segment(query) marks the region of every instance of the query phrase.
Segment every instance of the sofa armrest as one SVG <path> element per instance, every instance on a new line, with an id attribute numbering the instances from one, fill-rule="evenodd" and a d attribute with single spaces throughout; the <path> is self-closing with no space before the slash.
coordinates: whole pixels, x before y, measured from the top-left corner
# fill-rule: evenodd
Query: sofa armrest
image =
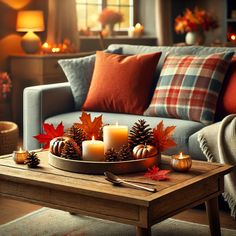
<path id="1" fill-rule="evenodd" d="M 42 124 L 45 119 L 52 116 L 63 113 L 72 112 L 74 109 L 74 101 L 69 82 L 65 83 L 59 83 L 47 85 L 42 85 L 29 87 L 25 88 L 24 92 L 23 103 L 23 139 L 24 149 L 29 150 L 36 149 L 40 147 L 40 145 L 37 140 L 32 137 L 42 132 Z"/>

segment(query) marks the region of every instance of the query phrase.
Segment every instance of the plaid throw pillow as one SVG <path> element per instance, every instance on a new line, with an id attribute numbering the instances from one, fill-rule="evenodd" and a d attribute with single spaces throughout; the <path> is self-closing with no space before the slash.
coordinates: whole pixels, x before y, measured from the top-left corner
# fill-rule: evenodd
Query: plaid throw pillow
<path id="1" fill-rule="evenodd" d="M 198 121 L 204 124 L 209 124 L 213 122 L 218 97 L 224 77 L 233 54 L 233 52 L 227 53 L 218 53 L 205 56 L 187 55 L 176 56 L 170 55 L 166 58 L 149 108 L 145 111 L 145 115 L 164 117 L 170 117 L 188 120 Z"/>

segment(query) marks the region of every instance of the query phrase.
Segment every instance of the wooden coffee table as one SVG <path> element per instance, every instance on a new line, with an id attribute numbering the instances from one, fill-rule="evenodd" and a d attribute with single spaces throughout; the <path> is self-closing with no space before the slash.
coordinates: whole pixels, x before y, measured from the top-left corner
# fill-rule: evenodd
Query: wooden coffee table
<path id="1" fill-rule="evenodd" d="M 41 161 L 39 169 L 29 169 L 26 165 L 15 164 L 11 155 L 0 157 L 0 195 L 11 198 L 61 210 L 95 217 L 128 224 L 136 226 L 136 235 L 151 235 L 151 226 L 165 219 L 185 210 L 193 207 L 205 202 L 206 204 L 211 235 L 220 235 L 220 227 L 218 207 L 218 197 L 224 190 L 224 175 L 231 171 L 232 166 L 197 161 L 193 161 L 192 169 L 186 173 L 170 172 L 168 181 L 155 181 L 145 178 L 143 173 L 139 173 L 123 175 L 122 177 L 128 180 L 146 183 L 149 187 L 151 183 L 157 188 L 158 192 L 154 193 L 125 187 L 114 186 L 101 175 L 88 175 L 68 172 L 56 169 L 48 164 L 48 153 L 45 151 L 37 153 Z M 166 157 L 162 157 L 161 169 L 170 169 L 169 164 L 170 158 Z"/>

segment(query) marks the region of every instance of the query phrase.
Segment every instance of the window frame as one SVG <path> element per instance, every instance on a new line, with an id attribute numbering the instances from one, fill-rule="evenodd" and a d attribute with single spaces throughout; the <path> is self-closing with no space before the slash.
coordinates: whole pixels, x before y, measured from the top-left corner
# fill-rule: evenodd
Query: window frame
<path id="1" fill-rule="evenodd" d="M 138 21 L 139 4 L 139 0 L 133 0 L 133 13 L 132 11 L 133 17 L 133 25 L 135 25 Z M 116 32 L 116 35 L 127 35 L 128 31 L 128 27 L 126 30 L 122 29 L 117 29 L 119 30 L 115 29 L 114 31 Z M 107 0 L 101 0 L 101 4 L 102 8 L 103 9 L 107 7 Z M 95 33 L 99 33 L 101 31 L 99 30 L 91 30 L 91 32 Z M 86 13 L 86 25 L 87 23 L 87 11 Z M 76 0 L 76 6 L 77 8 L 77 4 L 78 4 Z M 95 3 L 94 5 L 96 5 Z"/>

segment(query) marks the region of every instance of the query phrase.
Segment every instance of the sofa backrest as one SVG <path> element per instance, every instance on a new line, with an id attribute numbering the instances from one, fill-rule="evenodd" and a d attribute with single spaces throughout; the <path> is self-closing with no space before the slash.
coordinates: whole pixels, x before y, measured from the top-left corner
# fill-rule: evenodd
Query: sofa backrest
<path id="1" fill-rule="evenodd" d="M 162 52 L 162 55 L 159 61 L 157 68 L 157 74 L 159 78 L 159 76 L 164 60 L 167 54 L 167 53 L 181 55 L 203 55 L 203 54 L 207 55 L 215 53 L 226 52 L 230 52 L 234 51 L 236 54 L 236 48 L 224 47 L 213 47 L 193 46 L 146 46 L 138 45 L 118 44 L 112 44 L 107 48 L 110 50 L 119 49 L 117 48 L 122 48 L 122 54 L 141 54 L 157 52 Z"/>
<path id="2" fill-rule="evenodd" d="M 193 46 L 145 46 L 139 45 L 117 44 L 111 44 L 108 48 L 109 50 L 113 50 L 118 48 L 122 48 L 122 54 L 143 54 L 157 52 L 162 52 L 162 54 L 157 67 L 156 73 L 155 80 L 153 84 L 153 92 L 160 74 L 163 63 L 167 54 L 188 55 L 207 55 L 215 53 L 226 52 L 234 52 L 236 57 L 236 47 L 215 47 Z M 230 104 L 230 108 L 225 107 L 225 104 L 230 100 L 236 100 L 236 95 L 233 91 L 236 86 L 236 80 L 235 76 L 236 72 L 235 64 L 230 66 L 231 70 L 225 75 L 231 78 L 225 78 L 222 91 L 219 98 L 218 103 L 216 114 L 216 120 L 221 120 L 225 116 L 229 114 L 236 113 L 236 102 Z M 233 70 L 231 69 L 233 65 Z M 229 90 L 231 92 L 229 95 Z M 231 83 L 228 82 L 231 81 Z"/>

